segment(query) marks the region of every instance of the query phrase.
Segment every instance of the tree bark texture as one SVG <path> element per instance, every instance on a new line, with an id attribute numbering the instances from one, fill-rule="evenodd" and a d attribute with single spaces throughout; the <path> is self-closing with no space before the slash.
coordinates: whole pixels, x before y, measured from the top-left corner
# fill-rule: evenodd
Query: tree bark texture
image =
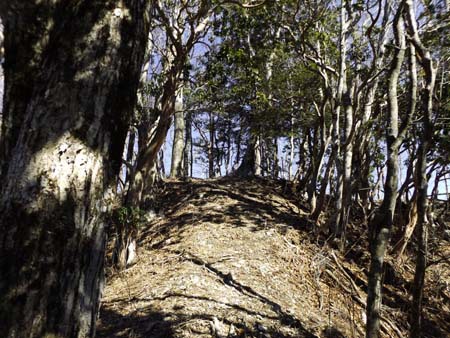
<path id="1" fill-rule="evenodd" d="M 0 337 L 92 337 L 95 333 L 95 323 L 101 289 L 105 236 L 102 212 L 107 210 L 108 195 L 113 189 L 120 166 L 130 112 L 134 107 L 141 65 L 143 60 L 149 24 L 147 2 L 135 1 L 86 1 L 68 2 L 63 1 L 41 2 L 36 1 L 28 2 L 10 1 L 1 5 L 0 13 L 4 13 L 6 43 L 6 99 L 9 118 L 18 120 L 7 124 L 7 137 L 2 139 L 2 163 L 9 163 L 4 167 L 0 204 Z M 15 54 L 24 48 L 25 54 Z"/>
<path id="2" fill-rule="evenodd" d="M 28 75 L 37 73 L 43 50 L 48 45 L 48 39 L 42 39 L 41 36 L 48 36 L 48 28 L 46 24 L 55 9 L 53 5 L 37 6 L 32 3 L 12 3 L 7 7 L 6 1 L 0 5 L 0 16 L 3 12 L 4 36 L 5 61 L 4 63 L 5 89 L 0 138 L 0 178 L 4 181 L 13 150 L 24 118 L 27 105 L 31 97 L 35 78 Z M 41 17 L 43 20 L 34 20 L 35 15 Z M 20 15 L 15 15 L 12 11 L 20 11 Z"/>

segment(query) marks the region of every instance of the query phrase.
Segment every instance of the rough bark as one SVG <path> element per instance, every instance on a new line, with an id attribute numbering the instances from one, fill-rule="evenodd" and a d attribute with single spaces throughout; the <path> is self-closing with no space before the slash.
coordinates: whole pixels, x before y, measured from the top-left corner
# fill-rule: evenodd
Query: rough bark
<path id="1" fill-rule="evenodd" d="M 11 158 L 12 152 L 17 140 L 21 126 L 25 117 L 26 108 L 32 94 L 35 78 L 28 74 L 36 74 L 42 58 L 43 49 L 47 47 L 49 40 L 41 37 L 49 35 L 47 24 L 55 10 L 55 5 L 46 5 L 38 6 L 32 2 L 24 2 L 20 3 L 16 1 L 8 5 L 6 1 L 0 5 L 0 16 L 3 12 L 4 38 L 2 42 L 5 51 L 4 74 L 5 80 L 4 97 L 0 138 L 0 180 L 4 182 Z M 34 15 L 39 16 L 43 20 L 35 20 Z M 16 15 L 13 11 L 20 13 Z"/>
<path id="2" fill-rule="evenodd" d="M 106 210 L 108 193 L 115 184 L 127 130 L 128 113 L 133 109 L 148 29 L 147 2 L 130 1 L 79 1 L 75 4 L 61 1 L 45 2 L 28 2 L 26 6 L 18 1 L 9 1 L 0 12 L 5 13 L 6 61 L 8 107 L 18 107 L 20 122 L 11 137 L 2 140 L 2 159 L 9 161 L 1 190 L 0 209 L 0 293 L 0 337 L 93 337 L 95 332 L 95 322 L 102 282 L 102 270 L 105 240 L 102 212 Z M 32 67 L 18 68 L 15 52 L 25 48 L 21 36 L 27 38 L 33 36 L 35 43 L 31 45 L 39 56 L 28 54 L 25 58 L 36 62 Z M 37 84 L 25 95 L 19 91 L 24 85 L 24 79 Z M 15 151 L 9 152 L 13 142 Z"/>
<path id="3" fill-rule="evenodd" d="M 404 57 L 406 45 L 404 30 L 404 23 L 401 14 L 404 7 L 400 6 L 395 16 L 394 23 L 395 47 L 394 58 L 389 72 L 388 87 L 387 132 L 386 138 L 387 150 L 387 174 L 384 189 L 384 198 L 382 204 L 370 225 L 370 232 L 369 241 L 371 257 L 368 286 L 367 308 L 366 309 L 367 315 L 366 338 L 377 338 L 379 334 L 382 298 L 382 281 L 384 258 L 390 238 L 396 204 L 398 184 L 398 174 L 399 170 L 398 159 L 398 152 L 401 141 L 399 136 L 398 119 L 398 106 L 397 89 L 399 76 Z"/>

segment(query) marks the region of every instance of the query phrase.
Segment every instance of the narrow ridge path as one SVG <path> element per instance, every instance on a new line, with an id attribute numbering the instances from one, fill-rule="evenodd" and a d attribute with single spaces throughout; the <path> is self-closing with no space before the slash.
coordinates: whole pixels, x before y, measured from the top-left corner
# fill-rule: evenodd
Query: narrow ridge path
<path id="1" fill-rule="evenodd" d="M 98 337 L 291 337 L 362 337 L 364 330 L 364 308 L 358 300 L 365 300 L 365 293 L 354 282 L 347 280 L 348 273 L 364 283 L 365 275 L 360 267 L 344 262 L 336 264 L 338 255 L 331 248 L 316 245 L 311 239 L 310 227 L 307 221 L 307 211 L 302 209 L 283 192 L 283 185 L 260 179 L 241 181 L 231 178 L 214 180 L 168 181 L 159 206 L 158 216 L 141 230 L 138 263 L 123 272 L 113 274 L 108 280 L 104 293 L 98 328 Z M 385 315 L 392 323 L 405 321 L 404 315 L 389 312 Z M 395 337 L 398 327 L 391 327 L 385 322 L 385 335 Z"/>

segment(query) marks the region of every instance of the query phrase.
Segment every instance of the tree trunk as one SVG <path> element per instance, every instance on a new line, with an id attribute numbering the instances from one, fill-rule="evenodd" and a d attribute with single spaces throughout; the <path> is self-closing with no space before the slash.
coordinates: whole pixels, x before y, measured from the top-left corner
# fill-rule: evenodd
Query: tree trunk
<path id="1" fill-rule="evenodd" d="M 38 15 L 42 16 L 44 20 L 36 20 L 33 13 L 36 9 L 34 4 L 26 2 L 17 5 L 16 11 L 20 11 L 20 15 L 7 14 L 7 0 L 0 4 L 0 14 L 5 13 L 3 19 L 4 38 L 2 42 L 5 51 L 4 74 L 5 81 L 3 107 L 2 111 L 0 141 L 0 179 L 4 183 L 13 151 L 26 113 L 27 105 L 30 100 L 34 86 L 35 77 L 29 75 L 37 73 L 41 62 L 43 49 L 47 46 L 48 41 L 42 39 L 43 35 L 48 35 L 47 21 L 55 9 L 54 6 L 47 5 L 41 9 Z"/>
<path id="2" fill-rule="evenodd" d="M 346 239 L 346 229 L 351 206 L 352 186 L 352 171 L 353 149 L 352 135 L 353 133 L 353 115 L 352 98 L 349 89 L 344 96 L 345 118 L 345 129 L 344 134 L 345 142 L 343 146 L 343 155 L 344 159 L 343 164 L 343 176 L 342 205 L 340 219 L 340 223 L 338 227 L 341 238 L 341 250 L 344 250 Z"/>
<path id="3" fill-rule="evenodd" d="M 178 178 L 183 176 L 183 157 L 185 145 L 185 121 L 183 107 L 183 92 L 182 87 L 178 92 L 176 99 L 175 106 L 174 131 L 173 144 L 172 151 L 171 168 L 170 177 L 174 178 Z"/>
<path id="4" fill-rule="evenodd" d="M 279 175 L 279 170 L 278 151 L 278 139 L 279 138 L 275 137 L 273 139 L 273 154 L 272 175 L 273 179 L 277 179 Z"/>
<path id="5" fill-rule="evenodd" d="M 113 257 L 113 261 L 116 267 L 121 269 L 136 262 L 137 258 L 137 247 L 136 242 L 138 231 L 136 224 L 127 220 L 121 220 L 117 218 L 115 221 L 115 240 Z M 155 119 L 150 112 L 147 97 L 143 91 L 148 80 L 147 77 L 150 66 L 150 58 L 152 46 L 149 42 L 145 55 L 146 60 L 142 68 L 141 73 L 136 106 L 134 110 L 134 118 L 138 119 L 139 123 L 137 127 L 138 141 L 138 155 L 146 143 L 148 136 Z M 136 173 L 136 167 L 137 163 L 133 163 L 134 157 L 134 145 L 136 142 L 136 133 L 131 129 L 130 134 L 127 155 L 127 165 L 126 193 L 126 202 L 128 197 L 128 194 L 132 187 Z M 137 210 L 131 208 L 125 203 L 127 218 Z"/>
<path id="6" fill-rule="evenodd" d="M 413 233 L 417 223 L 417 187 L 410 201 L 409 206 L 408 219 L 405 225 L 404 233 L 398 242 L 394 246 L 392 252 L 397 254 L 397 259 L 400 263 L 404 250 L 405 250 L 409 240 Z M 417 75 L 416 52 L 413 44 L 410 44 L 409 49 L 409 80 L 410 78 L 408 104 L 409 114 L 414 114 L 416 109 L 417 93 Z M 414 161 L 415 154 L 413 150 L 410 150 L 410 162 L 407 169 L 405 181 L 399 189 L 397 199 L 397 205 L 400 205 L 401 201 L 401 195 L 405 190 L 407 195 L 408 193 L 407 188 L 410 183 L 408 177 L 413 175 Z"/>
<path id="7" fill-rule="evenodd" d="M 401 16 L 402 6 L 400 6 L 394 20 L 394 32 L 396 45 L 395 47 L 394 58 L 389 72 L 388 87 L 388 98 L 387 121 L 388 128 L 386 141 L 387 145 L 387 173 L 385 185 L 383 202 L 370 225 L 370 230 L 369 241 L 371 256 L 371 260 L 368 285 L 366 338 L 377 338 L 379 334 L 382 298 L 382 279 L 384 258 L 392 229 L 397 197 L 399 165 L 398 164 L 398 152 L 401 140 L 399 137 L 398 120 L 398 106 L 397 89 L 399 76 L 405 53 L 405 37 L 403 24 L 403 20 Z"/>
<path id="8" fill-rule="evenodd" d="M 256 169 L 259 167 L 260 169 L 260 161 L 259 164 L 256 160 L 256 156 L 259 152 L 258 141 L 259 143 L 259 137 L 254 135 L 250 135 L 250 138 L 241 163 L 234 174 L 240 177 L 249 177 L 257 175 Z"/>
<path id="9" fill-rule="evenodd" d="M 254 165 L 254 174 L 257 176 L 261 176 L 261 169 L 262 165 L 261 156 L 262 151 L 261 136 L 258 135 L 256 138 L 256 142 L 254 148 L 254 160 L 255 158 Z"/>
<path id="10" fill-rule="evenodd" d="M 154 183 L 151 179 L 157 159 L 158 153 L 161 147 L 164 142 L 171 123 L 171 119 L 175 111 L 175 99 L 180 76 L 185 60 L 185 54 L 175 59 L 168 69 L 166 81 L 164 83 L 162 91 L 160 108 L 158 111 L 158 115 L 152 127 L 146 135 L 145 141 L 140 148 L 136 163 L 136 168 L 134 177 L 130 185 L 130 189 L 127 195 L 127 205 L 131 207 L 139 207 L 143 199 L 143 193 Z"/>
<path id="11" fill-rule="evenodd" d="M 214 178 L 215 176 L 214 165 L 215 155 L 214 157 L 215 151 L 215 125 L 213 113 L 209 112 L 209 133 L 208 154 L 208 174 L 209 178 Z"/>
<path id="12" fill-rule="evenodd" d="M 293 128 L 294 120 L 292 116 L 291 119 L 291 129 L 289 139 L 289 150 L 288 169 L 288 180 L 291 181 L 293 177 L 293 172 L 294 154 L 294 150 L 295 152 L 294 145 L 294 132 Z"/>
<path id="13" fill-rule="evenodd" d="M 184 177 L 192 177 L 193 162 L 193 158 L 192 135 L 192 113 L 188 112 L 186 115 L 185 120 L 185 138 L 184 161 Z"/>
<path id="14" fill-rule="evenodd" d="M 136 136 L 135 128 L 133 126 L 129 131 L 128 136 L 128 140 L 126 158 L 126 174 L 124 182 L 124 191 L 128 191 L 127 190 L 129 186 L 130 178 L 132 177 L 133 173 L 134 150 L 135 146 Z"/>
<path id="15" fill-rule="evenodd" d="M 17 137 L 2 139 L 2 149 L 10 149 L 13 142 L 14 152 L 7 152 L 8 168 L 4 175 L 0 204 L 0 293 L 2 297 L 0 312 L 0 337 L 93 337 L 102 283 L 102 271 L 105 241 L 102 213 L 108 209 L 108 194 L 113 190 L 120 166 L 130 112 L 134 107 L 140 71 L 143 59 L 148 29 L 148 2 L 130 1 L 79 1 L 75 4 L 59 1 L 50 2 L 54 7 L 44 3 L 23 5 L 18 1 L 7 1 L 8 10 L 1 8 L 0 13 L 9 13 L 3 19 L 5 23 L 7 91 L 6 98 L 9 107 L 22 107 L 18 111 Z M 31 49 L 40 55 L 26 55 L 26 59 L 36 61 L 32 67 L 17 68 L 15 52 L 21 50 L 30 36 L 37 38 Z M 22 79 L 38 84 L 26 95 L 20 91 L 24 83 Z"/>
<path id="16" fill-rule="evenodd" d="M 315 159 L 313 159 L 314 168 L 311 177 L 310 181 L 308 185 L 308 197 L 311 210 L 311 214 L 316 216 L 320 215 L 323 205 L 324 204 L 320 205 L 320 209 L 316 213 L 317 205 L 317 188 L 318 190 L 317 184 L 320 179 L 320 175 L 324 162 L 327 149 L 331 140 L 331 136 L 329 136 L 327 132 L 327 128 L 325 118 L 325 112 L 328 100 L 328 98 L 324 96 L 323 91 L 324 90 L 320 90 L 320 94 L 322 101 L 320 107 L 314 102 L 317 114 L 318 121 L 317 126 L 318 132 L 320 136 L 320 148 Z M 322 198 L 323 201 L 325 196 L 320 196 L 319 199 Z M 327 180 L 324 180 L 325 184 L 326 184 Z M 319 139 L 317 136 L 316 138 L 318 141 Z"/>
<path id="17" fill-rule="evenodd" d="M 429 221 L 427 217 L 428 201 L 427 193 L 428 187 L 428 182 L 426 170 L 427 164 L 427 154 L 432 144 L 433 138 L 433 124 L 432 120 L 433 110 L 433 95 L 435 84 L 437 68 L 433 64 L 431 53 L 425 47 L 422 43 L 418 33 L 414 4 L 411 0 L 405 0 L 405 14 L 408 25 L 408 32 L 411 37 L 411 42 L 414 46 L 412 53 L 416 50 L 420 56 L 419 61 L 424 69 L 425 77 L 425 84 L 422 97 L 423 109 L 422 129 L 421 138 L 418 151 L 418 157 L 416 166 L 417 212 L 417 229 L 418 247 L 413 288 L 413 297 L 411 311 L 410 326 L 410 338 L 418 338 L 422 336 L 422 310 L 423 292 L 427 262 L 428 244 L 428 225 Z"/>

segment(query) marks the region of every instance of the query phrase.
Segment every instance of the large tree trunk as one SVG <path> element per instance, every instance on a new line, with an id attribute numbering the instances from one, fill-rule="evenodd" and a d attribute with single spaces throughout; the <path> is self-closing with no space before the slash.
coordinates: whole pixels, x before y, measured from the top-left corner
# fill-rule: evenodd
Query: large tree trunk
<path id="1" fill-rule="evenodd" d="M 383 202 L 371 223 L 369 241 L 371 256 L 371 260 L 368 285 L 366 338 L 378 338 L 381 316 L 382 292 L 382 281 L 384 258 L 390 238 L 396 204 L 398 185 L 398 174 L 399 170 L 398 159 L 398 152 L 401 141 L 401 137 L 399 137 L 398 118 L 398 106 L 397 89 L 399 76 L 404 57 L 406 45 L 402 16 L 401 18 L 402 7 L 400 6 L 394 19 L 395 48 L 394 59 L 390 68 L 388 84 L 388 99 L 387 122 L 388 127 L 386 140 L 387 148 L 387 173 L 385 185 Z"/>
<path id="2" fill-rule="evenodd" d="M 6 4 L 0 4 L 0 15 L 4 14 L 3 21 L 4 29 L 2 41 L 5 51 L 4 75 L 5 81 L 0 140 L 0 180 L 4 182 L 14 147 L 18 137 L 28 103 L 31 97 L 35 79 L 31 74 L 37 74 L 43 50 L 49 42 L 41 37 L 48 34 L 47 20 L 54 10 L 53 6 L 42 7 L 36 15 L 42 16 L 43 20 L 37 20 L 33 17 L 36 9 L 35 4 L 26 2 L 16 5 L 21 15 L 11 15 L 7 11 Z"/>
<path id="3" fill-rule="evenodd" d="M 8 13 L 2 18 L 5 22 L 7 87 L 6 96 L 8 114 L 14 112 L 17 123 L 8 124 L 15 132 L 7 131 L 8 139 L 2 139 L 2 160 L 9 162 L 3 176 L 0 205 L 0 294 L 2 298 L 0 310 L 0 337 L 92 337 L 95 332 L 95 322 L 102 282 L 102 269 L 105 243 L 104 226 L 101 215 L 107 208 L 108 194 L 115 184 L 127 130 L 128 114 L 133 108 L 148 30 L 147 11 L 148 2 L 129 1 L 79 1 L 75 3 L 52 1 L 53 7 L 44 3 L 9 1 L 1 4 L 0 13 Z M 24 79 L 35 85 L 23 93 Z M 15 54 L 25 48 L 27 55 Z M 18 66 L 31 63 L 33 67 Z"/>
<path id="4" fill-rule="evenodd" d="M 259 136 L 254 135 L 250 135 L 249 141 L 241 163 L 235 172 L 235 175 L 241 177 L 251 177 L 260 174 L 260 164 L 261 166 L 260 157 L 256 155 L 260 153 L 259 140 Z"/>

